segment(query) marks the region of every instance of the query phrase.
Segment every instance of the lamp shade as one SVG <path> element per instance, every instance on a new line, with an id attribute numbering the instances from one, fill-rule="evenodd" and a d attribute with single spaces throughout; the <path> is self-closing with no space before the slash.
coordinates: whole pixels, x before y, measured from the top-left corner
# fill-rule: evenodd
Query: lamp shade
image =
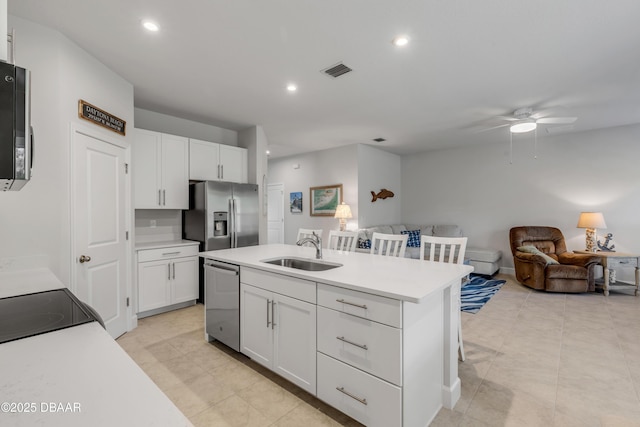
<path id="1" fill-rule="evenodd" d="M 336 211 L 334 217 L 337 218 L 343 219 L 352 218 L 352 213 L 349 205 L 348 205 L 343 202 L 341 204 L 337 206 Z"/>
<path id="2" fill-rule="evenodd" d="M 606 224 L 602 212 L 582 212 L 580 215 L 577 226 L 577 228 L 606 229 Z"/>

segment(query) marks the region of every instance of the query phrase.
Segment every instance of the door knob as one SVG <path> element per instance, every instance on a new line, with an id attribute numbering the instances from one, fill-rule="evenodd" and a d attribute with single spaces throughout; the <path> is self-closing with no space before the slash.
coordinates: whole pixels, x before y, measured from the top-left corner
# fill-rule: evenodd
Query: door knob
<path id="1" fill-rule="evenodd" d="M 89 256 L 81 255 L 79 258 L 79 262 L 82 263 L 89 262 L 91 261 L 91 257 Z"/>

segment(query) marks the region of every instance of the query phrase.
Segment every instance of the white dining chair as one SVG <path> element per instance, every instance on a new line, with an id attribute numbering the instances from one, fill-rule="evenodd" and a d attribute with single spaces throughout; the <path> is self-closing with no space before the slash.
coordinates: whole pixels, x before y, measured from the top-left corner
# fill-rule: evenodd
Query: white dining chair
<path id="1" fill-rule="evenodd" d="M 408 238 L 408 234 L 397 235 L 399 234 L 387 234 L 374 232 L 371 241 L 371 254 L 398 257 L 404 257 L 407 245 Z"/>
<path id="2" fill-rule="evenodd" d="M 332 249 L 344 251 L 354 252 L 356 248 L 357 244 L 358 232 L 350 231 L 344 231 L 330 230 L 327 245 L 327 249 Z"/>
<path id="3" fill-rule="evenodd" d="M 296 240 L 296 242 L 306 237 L 313 237 L 313 232 L 317 235 L 319 239 L 322 239 L 322 235 L 323 231 L 322 229 L 311 229 L 299 228 Z M 310 243 L 306 243 L 302 246 L 312 246 L 312 244 Z"/>
<path id="4" fill-rule="evenodd" d="M 429 254 L 427 260 L 431 261 L 460 264 L 464 264 L 464 258 L 467 242 L 467 237 L 450 238 L 421 235 L 420 260 L 425 260 L 425 253 Z M 465 361 L 465 356 L 462 335 L 460 301 L 460 289 L 458 289 L 458 312 L 459 316 L 458 323 L 458 348 L 459 356 L 461 361 Z"/>

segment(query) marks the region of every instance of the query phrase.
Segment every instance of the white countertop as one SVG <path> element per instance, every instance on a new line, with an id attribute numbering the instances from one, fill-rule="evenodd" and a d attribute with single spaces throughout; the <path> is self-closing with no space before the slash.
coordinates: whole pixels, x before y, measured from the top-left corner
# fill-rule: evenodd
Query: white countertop
<path id="1" fill-rule="evenodd" d="M 153 249 L 157 249 L 169 247 L 184 246 L 199 245 L 199 241 L 183 240 L 177 240 L 173 241 L 169 241 L 147 242 L 135 243 L 135 251 L 142 250 Z"/>
<path id="2" fill-rule="evenodd" d="M 315 259 L 316 248 L 292 245 L 272 244 L 203 252 L 199 255 L 207 258 L 244 266 L 356 290 L 410 302 L 418 303 L 425 297 L 450 285 L 473 271 L 473 267 L 466 265 L 449 264 L 405 258 L 397 258 L 352 252 L 323 249 L 323 261 L 339 263 L 344 266 L 324 271 L 308 271 L 278 266 L 261 262 L 261 260 L 287 256 Z"/>
<path id="3" fill-rule="evenodd" d="M 97 322 L 93 322 L 44 334 L 0 344 L 0 426 L 83 426 L 192 426 L 190 422 L 141 369 Z M 0 272 L 0 297 L 4 297 L 54 289 L 63 287 L 59 280 L 47 269 Z M 6 412 L 7 407 L 21 412 Z M 25 405 L 33 412 L 25 412 Z"/>

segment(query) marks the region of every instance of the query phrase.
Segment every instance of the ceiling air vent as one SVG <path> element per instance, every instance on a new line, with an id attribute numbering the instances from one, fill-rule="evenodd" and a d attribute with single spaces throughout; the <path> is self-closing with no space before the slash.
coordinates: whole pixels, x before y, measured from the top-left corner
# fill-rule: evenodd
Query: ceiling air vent
<path id="1" fill-rule="evenodd" d="M 385 139 L 380 137 L 378 138 L 373 139 L 373 141 L 377 142 L 381 143 L 379 142 L 383 142 L 387 140 Z"/>
<path id="2" fill-rule="evenodd" d="M 352 71 L 352 69 L 342 63 L 337 64 L 321 71 L 323 72 L 330 76 L 334 78 L 336 78 L 345 74 Z"/>

